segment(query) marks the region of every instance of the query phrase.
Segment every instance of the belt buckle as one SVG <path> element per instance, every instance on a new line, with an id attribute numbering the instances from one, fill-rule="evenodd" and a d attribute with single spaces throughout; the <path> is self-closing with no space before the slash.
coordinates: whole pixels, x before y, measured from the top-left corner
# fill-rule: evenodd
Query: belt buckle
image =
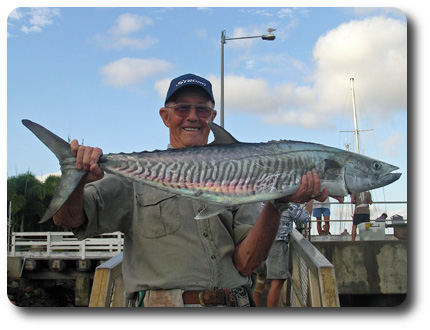
<path id="1" fill-rule="evenodd" d="M 203 295 L 204 291 L 200 291 L 198 295 L 199 299 L 199 302 L 201 306 L 206 307 L 206 305 L 204 301 Z"/>
<path id="2" fill-rule="evenodd" d="M 205 299 L 204 294 L 208 291 L 206 290 L 202 290 L 204 291 L 200 291 L 198 295 L 200 305 L 204 307 L 210 307 L 218 305 L 215 303 L 205 303 Z M 209 300 L 211 300 L 210 298 L 209 296 Z"/>

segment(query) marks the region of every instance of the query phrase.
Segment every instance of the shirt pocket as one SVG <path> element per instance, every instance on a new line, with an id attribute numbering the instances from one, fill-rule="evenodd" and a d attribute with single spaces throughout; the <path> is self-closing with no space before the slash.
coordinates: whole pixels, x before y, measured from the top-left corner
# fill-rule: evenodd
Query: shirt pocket
<path id="1" fill-rule="evenodd" d="M 179 230 L 181 223 L 179 217 L 179 208 L 177 196 L 174 194 L 155 189 L 149 189 L 144 193 L 136 193 L 137 220 L 137 224 L 139 232 L 143 237 L 153 239 L 164 237 L 172 234 Z"/>

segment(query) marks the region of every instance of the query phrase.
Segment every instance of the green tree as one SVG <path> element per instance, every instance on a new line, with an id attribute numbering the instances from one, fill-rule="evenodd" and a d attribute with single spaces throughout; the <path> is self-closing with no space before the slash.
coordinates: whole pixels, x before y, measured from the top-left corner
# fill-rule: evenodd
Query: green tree
<path id="1" fill-rule="evenodd" d="M 60 181 L 61 177 L 53 175 L 49 175 L 45 180 L 43 184 L 43 194 L 42 198 L 43 204 L 47 207 L 48 207 L 51 200 L 58 185 Z"/>
<path id="2" fill-rule="evenodd" d="M 11 201 L 11 223 L 13 231 L 54 231 L 59 229 L 50 221 L 43 224 L 38 224 L 48 207 L 49 203 L 58 184 L 60 177 L 49 176 L 44 183 L 40 182 L 32 173 L 28 172 L 7 179 L 7 194 L 8 206 Z"/>

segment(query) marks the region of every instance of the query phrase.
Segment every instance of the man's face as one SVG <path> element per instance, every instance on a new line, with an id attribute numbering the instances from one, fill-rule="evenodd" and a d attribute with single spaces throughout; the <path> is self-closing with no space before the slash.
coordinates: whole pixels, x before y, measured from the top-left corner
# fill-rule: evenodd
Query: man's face
<path id="1" fill-rule="evenodd" d="M 216 115 L 216 111 L 214 109 L 210 118 L 199 118 L 194 107 L 192 107 L 189 113 L 185 118 L 177 115 L 172 108 L 162 107 L 159 112 L 162 119 L 165 124 L 169 129 L 170 135 L 170 143 L 174 148 L 178 148 L 196 146 L 201 146 L 207 144 L 210 129 L 206 122 L 207 121 L 213 121 Z M 175 97 L 174 101 L 169 101 L 166 106 L 182 103 L 194 105 L 206 105 L 212 108 L 213 105 L 204 92 L 199 90 L 186 90 L 183 92 L 179 91 L 177 97 Z"/>

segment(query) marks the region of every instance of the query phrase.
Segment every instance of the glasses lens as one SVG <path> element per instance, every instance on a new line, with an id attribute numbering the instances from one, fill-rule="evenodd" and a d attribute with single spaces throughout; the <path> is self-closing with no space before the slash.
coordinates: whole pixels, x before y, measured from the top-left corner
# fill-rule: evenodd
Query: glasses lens
<path id="1" fill-rule="evenodd" d="M 211 113 L 212 113 L 212 109 L 211 108 L 207 106 L 201 105 L 202 106 L 197 106 L 195 107 L 198 117 L 205 119 L 210 117 Z"/>
<path id="2" fill-rule="evenodd" d="M 191 105 L 187 104 L 178 104 L 174 106 L 173 109 L 176 115 L 181 116 L 179 117 L 184 117 L 188 116 L 189 113 L 191 109 Z"/>
<path id="3" fill-rule="evenodd" d="M 182 117 L 187 117 L 189 114 L 193 105 L 189 104 L 177 104 L 173 106 L 173 109 L 176 115 Z M 208 106 L 204 105 L 195 105 L 195 110 L 199 118 L 206 119 L 210 117 L 212 113 L 212 109 Z"/>

